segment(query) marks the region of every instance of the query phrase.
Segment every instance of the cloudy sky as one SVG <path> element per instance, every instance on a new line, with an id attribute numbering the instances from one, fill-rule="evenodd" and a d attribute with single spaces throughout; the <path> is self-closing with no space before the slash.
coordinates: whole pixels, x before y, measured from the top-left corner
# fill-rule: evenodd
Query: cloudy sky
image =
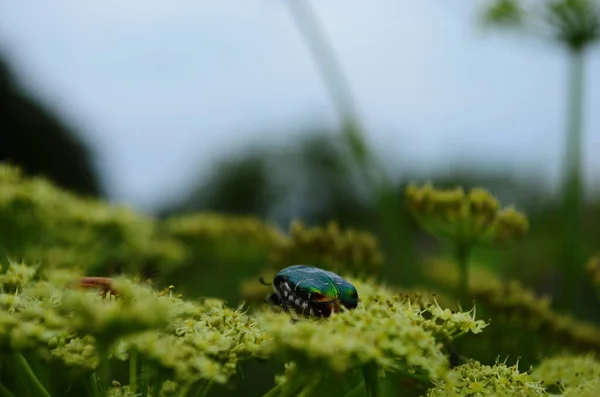
<path id="1" fill-rule="evenodd" d="M 232 150 L 240 150 L 261 138 L 283 141 L 298 133 L 297 129 L 308 122 L 335 122 L 335 114 L 315 65 L 282 0 L 105 0 L 97 3 L 74 0 L 4 0 L 0 5 L 0 46 L 9 56 L 24 82 L 70 122 L 95 149 L 101 172 L 112 198 L 149 209 L 182 191 L 217 159 Z M 567 58 L 556 48 L 519 37 L 484 31 L 475 23 L 475 1 L 344 0 L 311 1 L 346 70 L 369 131 L 369 138 L 390 163 L 399 169 L 437 170 L 458 162 L 505 168 L 512 172 L 539 171 L 545 178 L 556 179 L 562 152 Z M 586 177 L 589 183 L 600 179 L 600 111 L 600 65 L 600 52 L 597 48 L 586 63 L 590 73 L 586 90 Z"/>

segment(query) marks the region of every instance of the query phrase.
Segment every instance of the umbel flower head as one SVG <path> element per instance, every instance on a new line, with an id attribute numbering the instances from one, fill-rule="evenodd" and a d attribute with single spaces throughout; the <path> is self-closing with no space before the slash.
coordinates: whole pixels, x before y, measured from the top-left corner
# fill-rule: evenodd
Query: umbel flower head
<path id="1" fill-rule="evenodd" d="M 424 307 L 395 294 L 392 290 L 355 279 L 347 278 L 359 291 L 361 302 L 356 309 L 335 314 L 323 320 L 303 319 L 294 324 L 285 313 L 264 312 L 257 314 L 257 323 L 269 333 L 272 339 L 262 345 L 267 355 L 280 358 L 284 362 L 294 362 L 299 368 L 315 370 L 324 369 L 340 374 L 369 365 L 375 365 L 385 372 L 399 370 L 419 373 L 430 379 L 441 379 L 449 368 L 448 360 L 442 352 L 441 340 L 447 340 L 467 332 L 478 333 L 487 325 L 482 321 L 474 319 L 472 313 L 454 313 L 444 310 L 434 303 Z"/>
<path id="2" fill-rule="evenodd" d="M 562 345 L 578 351 L 600 351 L 600 327 L 592 323 L 585 322 L 568 315 L 553 310 L 550 297 L 539 296 L 533 291 L 528 289 L 516 280 L 505 281 L 490 271 L 480 267 L 471 267 L 468 294 L 472 298 L 488 311 L 494 314 L 494 318 L 503 321 L 507 321 L 524 328 L 535 331 L 538 338 L 546 338 L 550 341 L 560 340 Z M 425 268 L 425 277 L 443 287 L 453 287 L 458 283 L 457 270 L 456 264 L 446 261 L 431 261 Z"/>
<path id="3" fill-rule="evenodd" d="M 341 229 L 335 222 L 331 222 L 324 226 L 306 227 L 301 221 L 294 221 L 291 226 L 290 236 L 288 241 L 275 250 L 273 262 L 278 265 L 293 263 L 311 263 L 335 272 L 341 272 L 346 274 L 365 275 L 377 274 L 383 261 L 383 256 L 379 249 L 379 243 L 376 237 L 370 233 L 349 229 Z"/>
<path id="4" fill-rule="evenodd" d="M 532 373 L 532 377 L 538 381 L 543 381 L 546 386 L 556 385 L 562 389 L 572 388 L 588 384 L 589 382 L 600 379 L 600 362 L 592 354 L 586 355 L 560 355 L 547 358 L 535 367 Z"/>
<path id="5" fill-rule="evenodd" d="M 424 229 L 433 234 L 465 245 L 486 244 L 500 244 L 521 238 L 528 230 L 529 226 L 528 221 L 524 214 L 511 207 L 501 208 L 499 202 L 485 189 L 475 188 L 467 193 L 461 188 L 445 190 L 434 188 L 431 184 L 427 184 L 422 187 L 411 185 L 406 188 L 406 200 L 410 210 Z"/>
<path id="6" fill-rule="evenodd" d="M 494 366 L 487 366 L 475 361 L 471 361 L 450 371 L 444 380 L 437 383 L 436 387 L 428 390 L 427 397 L 451 397 L 474 396 L 486 396 L 507 397 L 517 396 L 524 397 L 547 396 L 548 394 L 540 382 L 535 381 L 528 372 L 519 372 L 518 363 L 513 366 L 509 366 L 504 363 L 496 362 Z"/>
<path id="7" fill-rule="evenodd" d="M 105 359 L 126 360 L 133 354 L 152 367 L 170 375 L 170 380 L 180 385 L 190 385 L 200 379 L 225 384 L 236 371 L 238 362 L 251 357 L 261 357 L 261 345 L 269 336 L 259 328 L 254 320 L 239 309 L 228 308 L 221 300 L 207 299 L 202 302 L 185 301 L 171 292 L 155 291 L 145 285 L 123 278 L 113 280 L 118 296 L 103 295 L 96 291 L 89 291 L 76 288 L 78 277 L 73 271 L 50 270 L 32 277 L 32 267 L 12 263 L 6 272 L 0 276 L 0 350 L 12 352 L 29 352 L 47 362 L 61 362 L 74 375 L 93 372 Z"/>
<path id="8" fill-rule="evenodd" d="M 499 26 L 523 28 L 536 35 L 540 35 L 565 44 L 573 50 L 581 50 L 600 38 L 600 3 L 596 0 L 555 0 L 543 1 L 521 0 L 492 0 L 483 13 L 483 19 L 486 23 Z"/>

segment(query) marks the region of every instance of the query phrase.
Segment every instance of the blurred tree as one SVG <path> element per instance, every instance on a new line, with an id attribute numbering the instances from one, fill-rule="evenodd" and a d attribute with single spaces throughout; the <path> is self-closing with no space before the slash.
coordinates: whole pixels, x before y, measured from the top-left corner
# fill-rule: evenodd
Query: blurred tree
<path id="1" fill-rule="evenodd" d="M 342 156 L 339 136 L 325 131 L 307 131 L 307 137 L 290 146 L 255 149 L 235 157 L 225 159 L 214 166 L 213 171 L 206 180 L 202 181 L 182 202 L 162 211 L 162 215 L 194 211 L 217 211 L 225 213 L 255 215 L 273 220 L 283 227 L 287 227 L 292 219 L 301 218 L 307 224 L 321 224 L 333 219 L 337 220 L 342 227 L 348 225 L 366 227 L 372 226 L 372 208 L 360 192 L 360 184 L 355 178 L 354 172 L 350 171 Z"/>
<path id="2" fill-rule="evenodd" d="M 54 114 L 24 90 L 18 83 L 5 58 L 0 55 L 0 161 L 5 161 L 19 166 L 29 175 L 42 175 L 64 188 L 82 194 L 97 196 L 102 195 L 97 176 L 91 164 L 89 151 L 76 137 L 76 133 Z"/>

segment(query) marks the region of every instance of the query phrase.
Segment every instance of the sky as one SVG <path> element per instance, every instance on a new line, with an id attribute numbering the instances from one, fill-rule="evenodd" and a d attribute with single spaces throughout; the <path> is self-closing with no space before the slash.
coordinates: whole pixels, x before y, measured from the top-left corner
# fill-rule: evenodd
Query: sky
<path id="1" fill-rule="evenodd" d="M 0 49 L 6 53 L 24 84 L 76 128 L 83 140 L 93 148 L 102 179 L 112 200 L 151 210 L 189 189 L 219 158 L 262 142 L 284 142 L 296 136 L 304 125 L 320 122 L 335 125 L 336 115 L 316 65 L 283 0 L 179 0 L 175 2 L 152 0 L 105 0 L 101 2 L 6 0 L 0 3 Z M 534 39 L 482 29 L 476 21 L 478 3 L 470 1 L 348 0 L 323 0 L 311 2 L 345 70 L 372 143 L 390 168 L 403 172 L 417 171 L 426 173 L 450 168 L 458 163 L 474 167 L 497 167 L 516 174 L 535 171 L 550 182 L 557 181 L 562 157 L 567 58 L 559 48 Z M 596 47 L 587 60 L 585 128 L 585 177 L 589 186 L 600 186 L 600 118 L 600 64 L 600 51 Z"/>

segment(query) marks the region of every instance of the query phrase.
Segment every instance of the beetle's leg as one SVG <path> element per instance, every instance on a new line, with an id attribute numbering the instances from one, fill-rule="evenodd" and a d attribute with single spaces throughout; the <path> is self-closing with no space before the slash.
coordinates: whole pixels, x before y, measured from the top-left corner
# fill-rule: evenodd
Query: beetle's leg
<path id="1" fill-rule="evenodd" d="M 299 320 L 289 309 L 289 307 L 285 301 L 281 300 L 281 305 L 286 312 L 291 316 L 293 322 L 295 323 L 299 321 Z"/>
<path id="2" fill-rule="evenodd" d="M 268 303 L 270 306 L 273 305 L 281 307 L 282 305 L 282 301 L 280 298 L 279 294 L 275 293 L 274 293 L 270 295 L 265 299 L 265 303 Z"/>
<path id="3" fill-rule="evenodd" d="M 259 282 L 263 285 L 267 286 L 271 286 L 271 284 L 266 282 L 263 277 L 259 277 Z"/>
<path id="4" fill-rule="evenodd" d="M 278 293 L 274 293 L 267 297 L 265 301 L 270 305 L 275 305 L 280 307 L 292 317 L 293 322 L 296 322 L 300 320 L 291 312 L 289 307 L 285 301 L 281 299 L 281 298 Z"/>

